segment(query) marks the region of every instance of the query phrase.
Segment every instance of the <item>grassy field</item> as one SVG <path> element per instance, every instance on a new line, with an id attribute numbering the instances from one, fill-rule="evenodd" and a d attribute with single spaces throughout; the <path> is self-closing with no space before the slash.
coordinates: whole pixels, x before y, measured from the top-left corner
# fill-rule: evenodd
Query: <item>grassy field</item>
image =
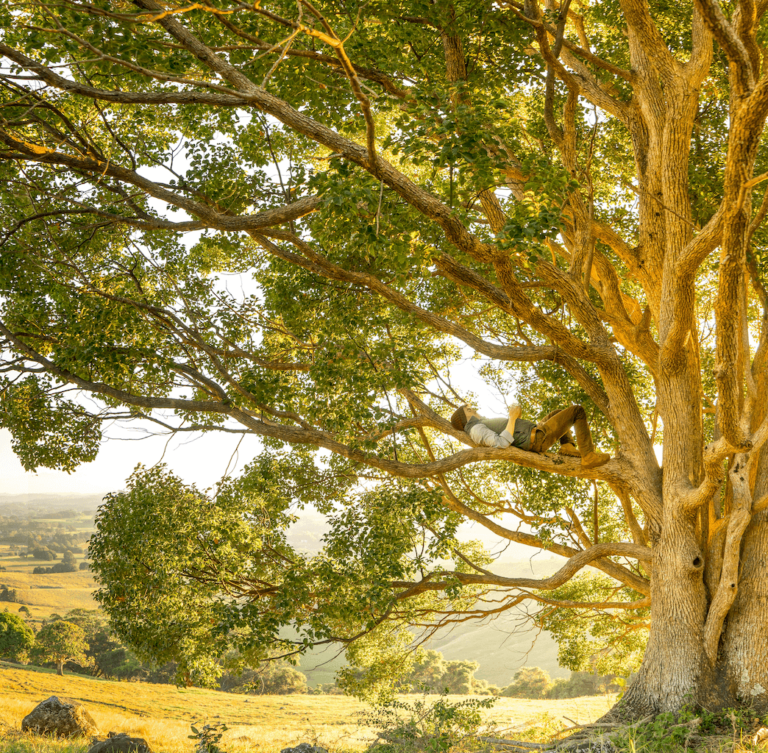
<path id="1" fill-rule="evenodd" d="M 19 668 L 0 663 L 0 721 L 0 752 L 5 753 L 80 753 L 87 744 L 51 743 L 41 747 L 34 737 L 20 734 L 21 721 L 39 702 L 52 695 L 75 699 L 85 704 L 104 736 L 108 731 L 125 732 L 146 738 L 156 752 L 189 753 L 195 744 L 189 738 L 191 721 L 223 722 L 230 728 L 222 741 L 226 750 L 238 753 L 276 753 L 289 745 L 304 741 L 316 741 L 333 751 L 360 751 L 374 736 L 374 731 L 360 723 L 359 716 L 370 709 L 367 705 L 343 696 L 250 696 L 145 683 L 122 683 L 75 676 L 58 677 L 51 671 L 29 668 Z M 485 713 L 488 720 L 503 729 L 521 729 L 537 723 L 546 714 L 568 726 L 570 722 L 587 723 L 604 714 L 614 702 L 611 696 L 560 700 L 499 699 L 495 707 Z"/>
<path id="2" fill-rule="evenodd" d="M 92 595 L 95 585 L 92 575 L 89 571 L 79 571 L 71 573 L 32 574 L 32 569 L 40 564 L 49 566 L 54 563 L 27 559 L 3 557 L 0 562 L 8 570 L 0 572 L 0 583 L 16 590 L 21 603 L 0 603 L 0 611 L 4 608 L 16 613 L 22 604 L 28 607 L 33 622 L 38 623 L 55 613 L 61 614 L 74 608 L 94 609 L 98 607 Z"/>
<path id="3" fill-rule="evenodd" d="M 95 585 L 90 571 L 79 571 L 72 573 L 34 575 L 32 571 L 37 566 L 52 566 L 54 562 L 37 560 L 8 555 L 12 551 L 22 549 L 20 545 L 0 544 L 0 565 L 5 569 L 0 572 L 0 583 L 16 590 L 21 603 L 17 604 L 0 602 L 0 609 L 7 608 L 15 613 L 21 605 L 26 605 L 30 612 L 32 621 L 38 623 L 55 613 L 61 614 L 74 608 L 95 609 L 97 605 L 92 596 Z M 33 518 L 36 524 L 62 525 L 68 533 L 89 534 L 93 531 L 93 515 L 83 514 L 75 518 L 62 519 L 39 517 Z M 84 555 L 76 555 L 78 566 Z"/>

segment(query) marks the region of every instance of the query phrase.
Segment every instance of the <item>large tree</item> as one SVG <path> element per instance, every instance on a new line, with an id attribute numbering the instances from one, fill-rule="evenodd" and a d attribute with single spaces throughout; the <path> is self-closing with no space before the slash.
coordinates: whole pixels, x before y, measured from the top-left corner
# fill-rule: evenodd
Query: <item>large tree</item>
<path id="1" fill-rule="evenodd" d="M 84 630 L 79 626 L 71 622 L 63 620 L 56 620 L 43 626 L 37 634 L 33 655 L 36 660 L 55 663 L 58 675 L 64 675 L 64 665 L 70 661 L 84 667 L 89 661 L 86 652 L 88 648 Z"/>
<path id="2" fill-rule="evenodd" d="M 357 663 L 389 656 L 409 638 L 396 630 L 409 625 L 430 627 L 495 613 L 527 600 L 542 606 L 573 667 L 605 652 L 609 637 L 631 639 L 651 625 L 642 667 L 624 702 L 632 713 L 677 709 L 690 697 L 714 706 L 748 701 L 768 708 L 768 485 L 766 217 L 768 193 L 752 201 L 767 168 L 762 136 L 768 109 L 765 0 L 662 2 L 459 0 L 290 1 L 18 0 L 1 4 L 0 171 L 3 419 L 23 463 L 70 469 L 96 455 L 105 421 L 143 422 L 169 432 L 245 433 L 262 437 L 264 450 L 241 477 L 208 496 L 157 469 L 140 472 L 104 509 L 94 551 L 102 598 L 120 634 L 143 655 L 175 660 L 191 675 L 214 672 L 216 655 L 254 660 L 282 640 L 289 653 L 320 641 L 342 640 Z M 599 442 L 615 459 L 594 471 L 565 456 L 476 447 L 446 419 L 482 382 L 466 378 L 472 363 L 489 391 L 516 393 L 529 416 L 573 402 L 586 406 Z M 479 545 L 456 540 L 456 527 L 467 519 L 510 541 L 563 556 L 562 570 L 545 579 L 502 577 Z M 291 504 L 314 504 L 332 520 L 323 555 L 310 559 L 285 542 Z M 562 609 L 596 615 L 578 642 L 563 625 Z"/>

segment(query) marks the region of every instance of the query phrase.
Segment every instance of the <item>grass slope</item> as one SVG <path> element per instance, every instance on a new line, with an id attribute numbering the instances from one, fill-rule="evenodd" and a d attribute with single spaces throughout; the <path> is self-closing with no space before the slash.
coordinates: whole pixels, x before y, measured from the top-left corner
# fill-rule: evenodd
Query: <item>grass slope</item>
<path id="1" fill-rule="evenodd" d="M 370 709 L 366 704 L 341 696 L 249 696 L 197 689 L 179 689 L 172 686 L 143 683 L 122 683 L 68 675 L 61 677 L 50 671 L 0 664 L 0 721 L 0 753 L 82 753 L 88 746 L 52 742 L 42 746 L 36 738 L 20 734 L 21 721 L 39 702 L 52 695 L 77 700 L 85 704 L 104 736 L 109 731 L 124 732 L 146 738 L 157 752 L 188 753 L 195 743 L 188 739 L 191 721 L 224 722 L 230 728 L 223 739 L 223 748 L 234 753 L 275 753 L 285 747 L 303 741 L 316 741 L 333 751 L 360 750 L 373 738 L 373 731 L 359 723 L 358 716 Z M 545 714 L 562 719 L 566 717 L 580 723 L 590 722 L 605 713 L 614 702 L 611 696 L 559 700 L 534 701 L 518 699 L 501 699 L 485 716 L 503 729 L 521 729 L 537 721 Z"/>

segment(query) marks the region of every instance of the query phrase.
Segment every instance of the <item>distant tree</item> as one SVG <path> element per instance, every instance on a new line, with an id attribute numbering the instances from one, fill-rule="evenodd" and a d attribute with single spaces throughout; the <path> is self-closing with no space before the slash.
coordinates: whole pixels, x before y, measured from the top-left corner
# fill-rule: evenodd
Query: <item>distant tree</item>
<path id="1" fill-rule="evenodd" d="M 30 618 L 31 614 L 28 608 L 28 607 L 23 605 L 18 610 L 20 614 L 23 614 Z"/>
<path id="2" fill-rule="evenodd" d="M 163 683 L 171 681 L 173 673 L 154 668 L 142 662 L 114 636 L 104 613 L 99 610 L 77 609 L 69 610 L 63 617 L 53 614 L 51 619 L 68 621 L 82 628 L 88 648 L 85 652 L 94 675 L 123 679 L 137 679 L 153 682 Z"/>
<path id="3" fill-rule="evenodd" d="M 110 636 L 99 634 L 104 640 L 104 645 L 100 645 L 93 653 L 96 673 L 104 676 L 127 680 L 131 679 L 148 680 L 151 674 L 151 670 L 148 665 L 144 664 L 128 649 Z M 113 648 L 105 648 L 108 644 L 112 644 Z M 152 681 L 167 682 L 167 680 L 149 680 Z"/>
<path id="4" fill-rule="evenodd" d="M 274 695 L 303 694 L 308 692 L 307 679 L 305 675 L 294 667 L 283 661 L 266 662 L 258 670 L 248 669 L 241 674 L 225 674 L 220 678 L 219 689 L 231 692 L 250 693 L 261 695 Z"/>
<path id="5" fill-rule="evenodd" d="M 555 681 L 546 695 L 551 698 L 572 698 L 598 695 L 618 691 L 619 686 L 614 683 L 615 675 L 601 675 L 584 671 L 573 671 L 567 680 L 561 678 Z"/>
<path id="6" fill-rule="evenodd" d="M 309 688 L 309 693 L 318 695 L 320 694 L 341 695 L 345 692 L 335 683 L 327 683 L 323 684 L 320 684 L 313 688 Z"/>
<path id="7" fill-rule="evenodd" d="M 76 561 L 76 558 L 74 554 L 71 550 L 64 551 L 62 562 L 66 564 L 75 565 Z"/>
<path id="8" fill-rule="evenodd" d="M 73 564 L 63 563 L 58 563 L 50 567 L 37 566 L 32 570 L 33 574 L 43 574 L 66 573 L 77 571 L 77 567 Z"/>
<path id="9" fill-rule="evenodd" d="M 79 564 L 79 570 L 90 570 L 90 564 L 86 561 L 81 561 Z"/>
<path id="10" fill-rule="evenodd" d="M 430 650 L 426 650 L 421 653 L 414 662 L 412 671 L 405 681 L 405 686 L 417 691 L 423 688 L 438 691 L 442 689 L 443 676 L 446 671 L 446 663 L 441 652 Z"/>
<path id="11" fill-rule="evenodd" d="M 426 689 L 435 692 L 442 692 L 447 689 L 450 693 L 463 695 L 476 694 L 495 694 L 499 690 L 494 686 L 490 686 L 487 681 L 477 679 L 473 676 L 479 667 L 479 663 L 472 661 L 446 661 L 440 651 L 427 650 L 420 653 L 415 660 L 411 671 L 401 684 L 402 689 L 407 689 L 413 692 L 420 692 Z"/>
<path id="12" fill-rule="evenodd" d="M 9 602 L 13 603 L 18 602 L 19 598 L 16 589 L 13 589 L 5 585 L 0 584 L 0 602 Z"/>
<path id="13" fill-rule="evenodd" d="M 452 661 L 446 662 L 446 671 L 442 679 L 445 688 L 452 694 L 466 695 L 473 694 L 478 688 L 478 684 L 482 689 L 484 684 L 479 682 L 474 678 L 474 674 L 479 667 L 479 663 L 475 661 Z"/>
<path id="14" fill-rule="evenodd" d="M 37 633 L 37 643 L 34 654 L 37 660 L 55 662 L 58 674 L 63 675 L 64 664 L 69 661 L 85 666 L 90 662 L 86 654 L 88 647 L 84 630 L 74 623 L 64 620 L 58 620 L 47 624 Z"/>
<path id="15" fill-rule="evenodd" d="M 258 672 L 252 683 L 252 692 L 259 694 L 275 694 L 279 695 L 290 694 L 302 694 L 307 692 L 306 676 L 294 667 L 288 664 L 278 662 L 267 664 L 263 670 Z"/>
<path id="16" fill-rule="evenodd" d="M 524 667 L 515 673 L 512 683 L 506 687 L 501 691 L 501 695 L 505 697 L 530 698 L 545 698 L 553 684 L 548 672 L 538 667 Z"/>
<path id="17" fill-rule="evenodd" d="M 0 613 L 0 658 L 9 659 L 15 661 L 25 661 L 35 642 L 34 633 L 20 616 L 9 613 Z"/>
<path id="18" fill-rule="evenodd" d="M 57 555 L 47 546 L 41 546 L 39 547 L 35 547 L 31 552 L 33 558 L 46 561 L 49 561 L 57 559 Z"/>

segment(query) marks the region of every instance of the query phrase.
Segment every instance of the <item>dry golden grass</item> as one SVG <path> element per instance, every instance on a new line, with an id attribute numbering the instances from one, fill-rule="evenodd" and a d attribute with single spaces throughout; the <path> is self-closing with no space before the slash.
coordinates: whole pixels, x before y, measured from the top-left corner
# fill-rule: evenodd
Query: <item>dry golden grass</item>
<path id="1" fill-rule="evenodd" d="M 0 717 L 8 726 L 5 737 L 13 746 L 4 748 L 0 733 L 0 751 L 7 753 L 79 753 L 79 749 L 70 748 L 33 750 L 29 738 L 20 734 L 21 719 L 39 702 L 52 695 L 75 699 L 85 704 L 104 734 L 111 731 L 143 736 L 157 750 L 169 753 L 190 753 L 194 743 L 189 738 L 191 721 L 223 722 L 230 728 L 223 739 L 223 748 L 234 753 L 275 753 L 285 747 L 303 741 L 315 741 L 333 751 L 362 749 L 373 737 L 372 730 L 358 724 L 358 715 L 370 709 L 367 705 L 343 696 L 249 696 L 197 689 L 178 689 L 172 686 L 146 683 L 119 683 L 69 675 L 60 677 L 48 672 L 0 665 Z M 537 722 L 545 714 L 561 719 L 566 716 L 581 724 L 592 721 L 606 712 L 614 702 L 612 696 L 556 700 L 499 699 L 495 707 L 485 715 L 502 729 L 519 729 Z"/>
<path id="2" fill-rule="evenodd" d="M 96 586 L 91 573 L 87 571 L 79 571 L 71 573 L 54 573 L 42 575 L 35 575 L 31 572 L 35 566 L 50 566 L 55 563 L 29 559 L 1 557 L 0 562 L 7 570 L 0 571 L 0 583 L 16 590 L 21 601 L 17 604 L 11 603 L 0 603 L 0 608 L 7 608 L 15 613 L 22 604 L 27 606 L 30 611 L 33 621 L 37 622 L 47 618 L 53 613 L 62 613 L 74 608 L 94 609 L 98 606 L 93 598 L 92 593 Z"/>

